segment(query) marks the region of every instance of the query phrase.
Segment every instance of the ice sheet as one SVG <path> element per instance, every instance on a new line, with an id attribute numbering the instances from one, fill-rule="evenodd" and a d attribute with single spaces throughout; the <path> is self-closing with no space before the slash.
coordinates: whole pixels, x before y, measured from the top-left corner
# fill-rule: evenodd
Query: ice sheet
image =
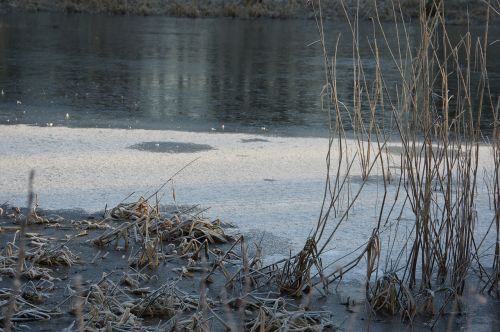
<path id="1" fill-rule="evenodd" d="M 242 233 L 268 232 L 272 235 L 263 248 L 273 257 L 299 250 L 318 220 L 323 194 L 326 171 L 325 155 L 328 149 L 328 138 L 277 137 L 261 135 L 142 130 L 102 129 L 51 127 L 33 127 L 22 125 L 0 126 L 0 203 L 7 202 L 13 205 L 26 205 L 28 175 L 31 169 L 35 170 L 35 191 L 38 195 L 39 205 L 46 209 L 82 208 L 89 211 L 103 210 L 105 205 L 114 206 L 134 191 L 135 197 L 153 192 L 176 172 L 192 161 L 197 160 L 175 177 L 173 185 L 175 189 L 175 203 L 170 184 L 161 202 L 168 204 L 190 205 L 195 204 L 211 208 L 206 212 L 213 218 L 217 217 L 236 225 Z M 348 219 L 337 232 L 324 258 L 324 262 L 331 262 L 365 243 L 377 221 L 383 186 L 381 170 L 375 167 Z M 143 142 L 177 142 L 211 145 L 212 150 L 183 153 L 161 153 L 128 148 Z M 480 233 L 488 227 L 494 212 L 490 210 L 487 182 L 481 178 L 478 184 L 477 207 L 482 212 L 478 227 Z M 398 169 L 400 143 L 393 142 L 387 159 L 395 176 Z M 354 193 L 361 184 L 359 163 L 355 162 L 351 171 L 350 185 Z M 479 174 L 493 165 L 488 147 L 482 147 L 480 151 L 481 163 Z M 403 234 L 410 231 L 412 224 L 412 213 L 408 211 L 403 214 L 398 233 Z M 362 279 L 365 270 L 362 263 L 348 278 Z M 395 196 L 397 182 L 389 184 L 389 198 Z M 352 157 L 355 150 L 355 141 L 348 140 L 347 145 Z M 338 154 L 334 148 L 331 161 L 339 160 Z M 395 248 L 401 248 L 405 243 L 397 242 Z M 386 246 L 388 238 L 384 238 L 381 244 Z"/>

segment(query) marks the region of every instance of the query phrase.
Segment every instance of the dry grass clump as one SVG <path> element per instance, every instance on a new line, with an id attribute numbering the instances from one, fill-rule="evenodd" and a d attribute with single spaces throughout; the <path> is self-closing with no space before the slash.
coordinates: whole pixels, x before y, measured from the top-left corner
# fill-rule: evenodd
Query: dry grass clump
<path id="1" fill-rule="evenodd" d="M 318 256 L 315 240 L 313 238 L 309 238 L 306 243 L 302 251 L 301 251 L 294 257 L 286 260 L 282 268 L 277 270 L 276 282 L 280 290 L 280 292 L 294 296 L 300 296 L 303 291 L 308 289 L 312 286 L 311 275 L 311 269 L 314 265 L 318 271 L 322 270 L 321 262 Z"/>
<path id="2" fill-rule="evenodd" d="M 127 331 L 140 330 L 142 327 L 142 320 L 138 318 L 130 312 L 130 308 L 123 305 L 124 294 L 119 292 L 120 290 L 118 286 L 105 277 L 101 281 L 95 284 L 91 285 L 84 299 L 73 311 L 76 313 L 84 311 L 80 306 L 89 310 L 83 315 L 83 320 L 84 326 L 80 327 L 87 331 L 105 331 L 112 327 Z"/>
<path id="3" fill-rule="evenodd" d="M 312 311 L 308 309 L 300 308 L 292 304 L 288 299 L 281 297 L 274 297 L 270 294 L 260 294 L 252 292 L 243 297 L 239 297 L 230 300 L 225 304 L 231 308 L 238 310 L 244 309 L 244 316 L 246 317 L 243 323 L 244 330 L 249 331 L 280 331 L 284 330 L 295 331 L 321 331 L 327 328 L 334 328 L 336 327 L 333 321 L 332 313 L 327 311 Z"/>
<path id="4" fill-rule="evenodd" d="M 49 280 L 54 280 L 54 277 L 51 275 L 52 271 L 50 269 L 37 266 L 31 263 L 25 262 L 23 269 L 21 273 L 21 277 L 30 280 L 36 280 L 40 279 Z M 15 277 L 16 273 L 15 267 L 17 263 L 15 261 L 5 264 L 5 261 L 1 261 L 0 275 L 7 276 L 13 278 Z"/>
<path id="5" fill-rule="evenodd" d="M 153 318 L 168 319 L 161 329 L 187 331 L 209 331 L 215 322 L 227 329 L 231 327 L 226 319 L 230 317 L 223 318 L 213 310 L 222 306 L 232 307 L 236 306 L 243 318 L 242 325 L 246 330 L 273 330 L 286 329 L 311 331 L 334 326 L 328 312 L 313 312 L 293 306 L 286 298 L 270 299 L 248 293 L 266 284 L 271 287 L 270 281 L 277 276 L 278 269 L 271 267 L 262 267 L 261 248 L 257 246 L 253 257 L 249 259 L 245 242 L 242 236 L 238 237 L 227 250 L 223 251 L 217 248 L 213 248 L 210 244 L 227 242 L 234 239 L 224 234 L 220 221 L 213 222 L 194 216 L 176 213 L 168 218 L 164 217 L 141 197 L 137 203 L 122 204 L 109 212 L 107 222 L 121 223 L 117 228 L 106 232 L 93 243 L 100 244 L 123 240 L 136 241 L 142 245 L 131 261 L 136 267 L 156 266 L 161 259 L 178 259 L 187 258 L 187 265 L 172 270 L 180 272 L 179 278 L 200 278 L 200 294 L 191 295 L 177 287 L 177 282 L 167 283 L 155 290 L 141 286 L 146 277 L 141 273 L 125 274 L 117 284 L 105 277 L 98 283 L 92 286 L 84 304 L 87 312 L 84 316 L 85 325 L 102 330 L 107 323 L 124 321 L 124 316 L 133 317 L 134 321 Z M 205 286 L 215 281 L 216 276 L 224 276 L 226 280 L 226 287 L 244 295 L 222 303 L 211 299 L 206 295 Z M 304 264 L 294 264 L 302 269 L 310 270 L 308 262 L 316 259 L 313 242 L 296 257 L 298 263 L 301 259 Z M 301 292 L 305 282 L 301 281 L 293 285 L 297 288 L 296 293 Z M 235 266 L 237 272 L 231 272 L 228 266 Z M 288 280 L 282 273 L 283 285 Z M 164 249 L 161 243 L 165 241 L 169 243 Z M 297 271 L 289 277 L 299 277 Z M 240 250 L 235 250 L 239 244 Z"/>
<path id="6" fill-rule="evenodd" d="M 50 266 L 59 265 L 72 266 L 79 258 L 64 244 L 53 246 L 49 243 L 55 239 L 44 237 L 37 233 L 31 233 L 26 233 L 25 238 L 30 240 L 30 242 L 26 244 L 32 248 L 25 248 L 25 260 L 41 265 L 48 265 Z M 5 266 L 17 260 L 19 249 L 15 243 L 18 234 L 17 231 L 12 242 L 8 242 L 2 257 Z"/>
<path id="7" fill-rule="evenodd" d="M 155 290 L 149 292 L 139 300 L 133 301 L 133 306 L 131 306 L 131 311 L 139 317 L 172 317 L 178 313 L 187 311 L 196 310 L 199 306 L 199 295 L 189 295 L 177 288 L 174 281 L 174 283 L 168 283 Z M 213 302 L 209 300 L 209 301 L 213 307 Z"/>
<path id="8" fill-rule="evenodd" d="M 26 216 L 22 213 L 21 208 L 17 207 L 10 207 L 12 208 L 8 209 L 6 207 L 5 212 L 2 208 L 2 215 L 0 215 L 1 216 L 5 217 L 12 220 L 17 223 L 19 223 L 24 220 L 26 220 Z M 10 209 L 10 213 L 9 211 Z"/>
<path id="9" fill-rule="evenodd" d="M 31 299 L 25 299 L 24 297 L 16 296 L 15 301 L 13 305 L 13 312 L 10 318 L 10 322 L 14 323 L 18 323 L 42 320 L 49 320 L 55 314 L 50 311 L 39 307 L 32 303 Z M 5 313 L 7 309 L 11 304 L 12 290 L 3 288 L 4 289 L 0 289 L 0 326 L 2 326 L 5 321 Z"/>
<path id="10" fill-rule="evenodd" d="M 55 215 L 43 216 L 38 213 L 38 207 L 37 198 L 35 198 L 35 202 L 32 208 L 28 210 L 27 215 L 23 214 L 21 207 L 11 207 L 10 212 L 6 212 L 0 207 L 0 217 L 4 216 L 5 217 L 12 220 L 17 223 L 20 223 L 26 221 L 27 224 L 52 225 L 50 226 L 59 225 L 65 220 L 61 216 Z M 3 227 L 7 229 L 9 227 Z M 8 211 L 10 209 L 5 209 Z"/>
<path id="11" fill-rule="evenodd" d="M 108 224 L 103 221 L 105 220 L 98 221 L 94 221 L 90 220 L 83 219 L 85 220 L 81 220 L 73 221 L 71 224 L 77 228 L 84 230 L 103 230 L 111 228 L 112 227 Z"/>
<path id="12" fill-rule="evenodd" d="M 51 247 L 45 244 L 40 246 L 37 248 L 28 251 L 26 255 L 26 259 L 38 264 L 51 266 L 58 265 L 70 266 L 74 264 L 79 258 L 66 246 L 62 245 Z"/>
<path id="13" fill-rule="evenodd" d="M 50 223 L 49 222 L 49 220 L 38 215 L 37 211 L 38 205 L 37 199 L 35 199 L 35 203 L 33 207 L 29 213 L 27 217 L 27 224 L 33 223 L 38 224 Z"/>
<path id="14" fill-rule="evenodd" d="M 440 290 L 436 292 L 430 289 L 426 289 L 418 291 L 410 290 L 403 281 L 399 279 L 398 275 L 393 273 L 385 275 L 379 279 L 372 285 L 370 285 L 367 297 L 368 302 L 372 310 L 377 313 L 392 315 L 400 314 L 403 321 L 413 322 L 417 314 L 428 316 L 436 315 L 439 304 L 442 303 L 442 299 L 435 298 L 437 294 L 442 294 L 446 293 L 448 297 L 456 295 L 453 290 L 449 288 Z"/>
<path id="15" fill-rule="evenodd" d="M 40 249 L 47 246 L 46 244 L 42 244 L 33 250 L 28 250 L 27 255 L 31 258 L 23 261 L 20 272 L 20 276 L 26 279 L 31 280 L 43 279 L 50 280 L 54 279 L 51 274 L 52 270 L 36 265 L 41 260 L 50 260 L 50 256 L 47 255 L 46 249 Z M 8 276 L 14 278 L 18 267 L 19 248 L 16 244 L 18 233 L 16 232 L 12 242 L 7 242 L 6 247 L 0 253 L 0 275 Z M 31 234 L 32 239 L 40 241 L 40 237 Z M 60 261 L 60 258 L 51 259 L 55 261 Z M 72 254 L 68 257 L 75 258 Z M 65 255 L 62 259 L 67 258 Z M 36 259 L 32 259 L 34 257 L 38 257 Z M 38 244 L 40 242 L 34 242 Z"/>
<path id="16" fill-rule="evenodd" d="M 198 215 L 188 215 L 189 211 L 177 213 L 170 217 L 166 217 L 161 214 L 158 204 L 154 207 L 149 204 L 147 200 L 141 197 L 136 203 L 120 204 L 107 213 L 103 222 L 121 222 L 118 226 L 109 230 L 93 241 L 95 245 L 105 246 L 114 242 L 116 247 L 123 241 L 124 248 L 128 248 L 131 239 L 140 244 L 141 248 L 130 261 L 131 265 L 141 267 L 148 266 L 152 268 L 157 266 L 161 260 L 181 256 L 196 260 L 201 258 L 202 247 L 208 255 L 208 244 L 226 243 L 235 240 L 230 236 L 226 235 L 219 220 L 211 221 Z M 162 247 L 164 243 L 168 243 L 166 247 Z"/>
<path id="17" fill-rule="evenodd" d="M 41 280 L 36 282 L 30 281 L 24 284 L 21 288 L 21 295 L 24 299 L 33 304 L 40 304 L 44 302 L 50 295 L 48 294 L 54 290 L 54 282 L 47 280 Z"/>
<path id="18" fill-rule="evenodd" d="M 144 325 L 144 320 L 153 318 L 166 319 L 177 318 L 187 312 L 195 312 L 199 306 L 199 295 L 190 295 L 177 288 L 176 282 L 169 282 L 154 290 L 148 288 L 138 288 L 139 283 L 148 278 L 139 273 L 131 275 L 125 274 L 118 283 L 113 282 L 108 275 L 104 275 L 99 282 L 93 284 L 79 296 L 75 290 L 73 295 L 77 300 L 73 312 L 83 314 L 83 328 L 87 331 L 106 331 L 110 328 L 127 331 L 144 330 L 163 330 L 161 326 L 149 327 Z M 210 300 L 206 300 L 211 307 L 215 304 Z"/>
<path id="19" fill-rule="evenodd" d="M 322 331 L 327 328 L 332 328 L 334 325 L 330 312 L 317 312 L 300 310 L 296 311 L 289 311 L 282 309 L 272 307 L 270 308 L 261 306 L 255 319 L 251 319 L 245 324 L 245 328 L 250 331 L 278 331 L 282 330 L 295 331 Z"/>
<path id="20" fill-rule="evenodd" d="M 370 289 L 368 296 L 369 301 L 373 310 L 377 312 L 384 312 L 389 314 L 394 315 L 398 312 L 401 307 L 401 302 L 398 297 L 399 291 L 400 282 L 397 275 L 386 275 L 381 278 L 376 282 L 374 287 Z"/>

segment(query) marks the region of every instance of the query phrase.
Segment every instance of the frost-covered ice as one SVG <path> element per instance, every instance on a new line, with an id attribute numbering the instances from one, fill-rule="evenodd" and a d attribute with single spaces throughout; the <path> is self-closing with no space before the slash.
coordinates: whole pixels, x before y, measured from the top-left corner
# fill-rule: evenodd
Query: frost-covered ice
<path id="1" fill-rule="evenodd" d="M 176 202 L 180 205 L 199 204 L 204 207 L 210 207 L 209 214 L 235 224 L 243 231 L 270 229 L 293 245 L 298 245 L 313 226 L 319 212 L 325 167 L 324 159 L 328 144 L 326 139 L 302 138 L 265 137 L 267 141 L 255 140 L 260 137 L 255 135 L 143 130 L 51 128 L 17 125 L 13 126 L 0 126 L 0 186 L 0 203 L 7 201 L 13 205 L 26 205 L 28 175 L 31 169 L 35 169 L 35 190 L 38 195 L 39 205 L 46 209 L 82 208 L 91 211 L 103 210 L 106 203 L 110 207 L 120 202 L 132 192 L 142 195 L 153 192 L 177 171 L 195 159 L 200 158 L 176 176 L 174 183 Z M 215 149 L 193 153 L 157 153 L 132 149 L 128 147 L 145 142 L 171 142 L 169 141 L 210 145 Z M 163 200 L 165 204 L 173 204 L 171 192 L 167 192 Z"/>
<path id="2" fill-rule="evenodd" d="M 180 205 L 199 204 L 203 207 L 210 207 L 209 215 L 236 224 L 242 233 L 253 234 L 257 240 L 262 230 L 271 233 L 264 241 L 264 249 L 270 257 L 275 258 L 288 252 L 299 250 L 317 221 L 322 201 L 326 168 L 325 157 L 328 147 L 327 138 L 266 137 L 244 134 L 108 129 L 81 129 L 57 127 L 16 126 L 0 126 L 0 203 L 7 202 L 13 205 L 26 205 L 29 170 L 35 169 L 35 191 L 38 195 L 40 207 L 47 209 L 82 208 L 89 211 L 103 210 L 105 205 L 114 206 L 134 191 L 136 196 L 150 194 L 181 168 L 195 159 L 200 158 L 175 177 L 174 183 L 176 203 Z M 332 242 L 332 249 L 324 257 L 324 262 L 329 262 L 349 252 L 365 243 L 377 221 L 382 185 L 380 170 L 374 169 L 372 179 L 363 187 L 363 192 L 348 219 L 340 228 Z M 173 142 L 211 145 L 215 149 L 191 153 L 161 153 L 137 150 L 128 147 L 145 142 Z M 485 182 L 480 180 L 477 201 L 478 210 L 486 211 L 485 218 L 478 223 L 479 231 L 488 227 L 494 212 L 490 210 Z M 400 222 L 398 233 L 409 232 L 412 225 L 411 212 L 401 216 L 409 222 Z M 359 166 L 355 164 L 352 170 L 351 183 L 353 190 L 361 183 Z M 491 164 L 490 151 L 486 148 L 481 148 L 481 170 Z M 174 203 L 170 186 L 162 201 L 165 205 Z M 393 143 L 395 153 L 388 160 L 397 167 L 398 155 L 398 143 Z M 364 271 L 362 265 L 349 276 L 356 279 L 363 279 Z M 354 151 L 354 142 L 348 142 L 350 149 Z M 391 195 L 395 192 L 396 184 L 392 184 Z M 338 158 L 334 152 L 331 160 Z M 401 247 L 403 242 L 395 245 Z"/>

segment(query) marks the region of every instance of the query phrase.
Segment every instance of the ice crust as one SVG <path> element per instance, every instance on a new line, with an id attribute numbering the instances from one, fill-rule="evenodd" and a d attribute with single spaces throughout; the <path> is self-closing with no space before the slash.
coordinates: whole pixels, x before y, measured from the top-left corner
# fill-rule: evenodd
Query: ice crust
<path id="1" fill-rule="evenodd" d="M 195 162 L 177 175 L 164 193 L 162 203 L 184 205 L 199 204 L 203 207 L 210 207 L 206 214 L 235 224 L 241 233 L 267 232 L 283 240 L 264 243 L 264 250 L 272 259 L 300 249 L 308 235 L 315 227 L 321 207 L 326 171 L 327 138 L 275 137 L 271 136 L 213 132 L 208 133 L 171 131 L 45 127 L 34 127 L 23 125 L 0 126 L 0 204 L 5 202 L 17 206 L 26 206 L 29 171 L 35 169 L 35 190 L 41 208 L 50 209 L 80 208 L 92 212 L 116 205 L 134 191 L 134 198 L 152 193 L 178 170 L 197 158 Z M 337 232 L 323 262 L 331 262 L 365 243 L 377 221 L 383 186 L 381 170 L 375 167 L 348 219 Z M 210 145 L 215 149 L 192 153 L 161 153 L 129 149 L 131 145 L 152 142 L 179 142 Z M 477 227 L 477 233 L 483 233 L 488 227 L 494 214 L 489 205 L 487 179 L 480 176 L 476 204 L 482 215 Z M 392 142 L 387 157 L 394 176 L 398 171 L 400 143 Z M 493 163 L 490 150 L 485 146 L 480 148 L 480 174 L 491 169 Z M 411 230 L 413 218 L 410 210 L 402 214 L 397 234 L 403 235 Z M 350 185 L 354 193 L 362 183 L 359 163 L 355 162 L 351 171 Z M 362 280 L 365 271 L 362 264 L 347 277 Z M 349 155 L 354 155 L 356 141 L 347 140 Z M 389 201 L 395 195 L 397 184 L 389 184 Z M 397 215 L 393 215 L 385 227 L 388 234 Z M 333 148 L 332 163 L 338 159 L 338 150 Z M 388 246 L 388 236 L 382 239 L 382 246 Z M 400 248 L 405 244 L 399 239 L 394 247 Z M 485 243 L 484 249 L 493 242 L 492 238 Z M 175 202 L 171 189 L 175 188 Z M 340 266 L 341 261 L 330 267 Z"/>

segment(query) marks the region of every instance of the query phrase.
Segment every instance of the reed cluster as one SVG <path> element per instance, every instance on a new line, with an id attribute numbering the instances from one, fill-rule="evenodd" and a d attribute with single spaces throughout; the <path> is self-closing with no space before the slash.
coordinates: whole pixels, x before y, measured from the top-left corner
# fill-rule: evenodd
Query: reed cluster
<path id="1" fill-rule="evenodd" d="M 392 1 L 394 21 L 390 26 L 383 24 L 376 7 L 372 18 L 373 34 L 361 36 L 359 26 L 361 8 L 348 8 L 344 1 L 339 1 L 351 32 L 349 42 L 352 46 L 352 75 L 350 101 L 339 95 L 339 86 L 346 83 L 337 80 L 337 50 L 343 36 L 331 44 L 323 23 L 322 1 L 312 1 L 324 58 L 325 82 L 322 94 L 322 104 L 329 117 L 330 135 L 323 206 L 315 230 L 307 242 L 315 244 L 313 254 L 301 259 L 300 253 L 287 263 L 286 270 L 310 274 L 313 264 L 317 267 L 315 284 L 327 286 L 361 263 L 366 263 L 366 299 L 374 312 L 399 313 L 402 318 L 411 322 L 417 314 L 442 314 L 451 303 L 459 304 L 470 275 L 478 276 L 487 292 L 498 297 L 499 277 L 499 229 L 498 188 L 499 156 L 498 114 L 500 99 L 489 87 L 487 63 L 490 18 L 499 14 L 500 2 L 485 2 L 484 34 L 476 39 L 468 31 L 457 41 L 450 37 L 444 1 L 420 1 L 418 32 L 416 39 L 410 32 L 412 25 L 407 21 L 398 1 Z M 320 264 L 324 252 L 329 250 L 343 225 L 357 207 L 364 206 L 359 198 L 364 194 L 372 177 L 378 178 L 376 223 L 366 245 L 352 255 L 350 262 L 330 272 Z M 484 177 L 493 203 L 489 211 L 476 206 L 479 183 Z M 388 71 L 396 71 L 398 79 L 389 81 L 384 74 Z M 361 50 L 366 42 L 372 51 L 367 57 Z M 397 40 L 389 40 L 386 29 L 392 29 Z M 476 227 L 480 223 L 488 230 L 479 235 Z M 390 151 L 395 145 L 400 148 L 396 158 Z M 351 178 L 358 175 L 362 182 L 353 185 Z M 496 240 L 493 245 L 484 240 L 493 236 Z M 381 53 L 385 54 L 391 61 L 381 61 Z M 357 221 L 362 228 L 370 221 Z M 494 119 L 487 123 L 485 131 L 485 119 Z"/>

